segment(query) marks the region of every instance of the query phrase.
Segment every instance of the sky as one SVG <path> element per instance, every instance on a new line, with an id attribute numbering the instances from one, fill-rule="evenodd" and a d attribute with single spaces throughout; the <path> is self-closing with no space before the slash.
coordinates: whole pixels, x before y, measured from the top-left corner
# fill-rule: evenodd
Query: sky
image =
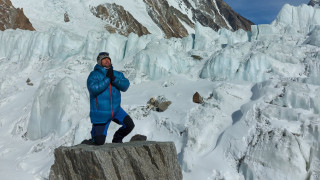
<path id="1" fill-rule="evenodd" d="M 302 4 L 308 4 L 310 0 L 224 0 L 225 2 L 233 8 L 233 10 L 240 14 L 251 21 L 256 24 L 269 24 L 274 20 L 285 3 L 290 4 L 296 6 Z"/>

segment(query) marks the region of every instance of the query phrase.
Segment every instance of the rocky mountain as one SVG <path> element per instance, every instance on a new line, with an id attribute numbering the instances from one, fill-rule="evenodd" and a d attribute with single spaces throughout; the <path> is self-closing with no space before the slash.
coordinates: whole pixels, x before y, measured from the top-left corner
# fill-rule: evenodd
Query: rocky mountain
<path id="1" fill-rule="evenodd" d="M 89 31 L 99 31 L 106 30 L 111 33 L 117 33 L 126 36 L 133 32 L 139 36 L 150 34 L 154 34 L 162 36 L 166 38 L 176 37 L 178 38 L 185 37 L 195 32 L 195 27 L 196 21 L 205 27 L 209 27 L 216 31 L 223 28 L 233 31 L 240 29 L 250 31 L 253 23 L 232 10 L 233 9 L 222 0 L 145 0 L 127 1 L 123 0 L 95 1 L 91 0 L 87 1 L 76 0 L 71 2 L 69 1 L 57 0 L 53 1 L 45 0 L 40 3 L 36 1 L 27 1 L 11 0 L 13 4 L 22 9 L 15 9 L 11 4 L 10 0 L 0 0 L 4 5 L 0 6 L 0 11 L 3 15 L 1 21 L 3 25 L 2 29 L 12 28 L 33 29 L 31 24 L 28 19 L 29 18 L 35 28 L 39 31 L 46 31 L 52 28 L 60 27 L 74 33 L 86 36 Z M 27 18 L 23 15 L 22 7 L 25 11 Z"/>
<path id="2" fill-rule="evenodd" d="M 22 8 L 15 8 L 12 4 L 10 0 L 0 0 L 0 30 L 3 31 L 6 29 L 15 29 L 20 28 L 18 29 L 33 30 L 31 31 L 35 30 L 27 17 L 25 16 Z"/>
<path id="3" fill-rule="evenodd" d="M 320 0 L 309 0 L 311 1 L 307 4 L 312 6 L 316 7 L 314 6 L 320 6 Z"/>
<path id="4" fill-rule="evenodd" d="M 91 7 L 91 12 L 97 17 L 107 22 L 105 26 L 106 29 L 111 33 L 118 33 L 122 35 L 128 36 L 132 32 L 141 36 L 146 34 L 150 34 L 150 33 L 147 29 L 147 28 L 142 25 L 127 11 L 121 6 L 118 5 L 114 3 L 113 4 L 107 3 L 103 4 L 96 7 Z"/>
<path id="5" fill-rule="evenodd" d="M 175 4 L 166 0 L 143 0 L 147 13 L 152 20 L 162 31 L 166 38 L 175 37 L 184 37 L 189 35 L 188 29 L 194 29 L 195 25 L 195 21 L 206 27 L 209 27 L 216 31 L 222 28 L 225 28 L 234 31 L 234 30 L 243 29 L 249 32 L 253 23 L 232 10 L 233 9 L 222 0 L 175 0 Z M 113 33 L 117 32 L 124 35 L 128 35 L 129 33 L 133 32 L 141 36 L 149 33 L 148 29 L 142 25 L 144 22 L 139 22 L 127 11 L 122 6 L 107 3 L 91 8 L 92 13 L 99 18 L 105 20 L 106 24 L 106 28 L 109 32 Z"/>

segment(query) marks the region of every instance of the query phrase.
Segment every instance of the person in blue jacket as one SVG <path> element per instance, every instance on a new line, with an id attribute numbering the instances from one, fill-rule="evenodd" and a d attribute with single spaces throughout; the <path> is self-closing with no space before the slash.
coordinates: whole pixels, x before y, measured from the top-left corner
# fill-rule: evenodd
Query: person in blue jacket
<path id="1" fill-rule="evenodd" d="M 101 52 L 97 57 L 97 63 L 92 71 L 88 77 L 87 82 L 87 86 L 90 96 L 90 117 L 92 125 L 91 135 L 93 143 L 97 145 L 101 145 L 105 143 L 105 140 L 107 135 L 107 131 L 111 121 L 115 122 L 120 125 L 122 125 L 115 133 L 113 137 L 112 143 L 122 143 L 123 138 L 129 134 L 133 129 L 135 125 L 130 117 L 121 107 L 121 95 L 120 91 L 125 92 L 129 87 L 130 83 L 128 79 L 124 77 L 123 73 L 113 70 L 113 67 L 111 63 L 111 59 L 108 52 Z"/>

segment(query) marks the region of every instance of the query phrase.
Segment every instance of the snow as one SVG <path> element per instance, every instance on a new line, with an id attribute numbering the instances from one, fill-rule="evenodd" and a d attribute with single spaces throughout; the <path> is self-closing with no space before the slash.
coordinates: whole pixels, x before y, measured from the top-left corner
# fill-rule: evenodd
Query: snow
<path id="1" fill-rule="evenodd" d="M 128 141 L 135 134 L 142 134 L 154 141 L 171 141 L 175 143 L 184 179 L 319 179 L 320 175 L 319 165 L 320 85 L 320 73 L 319 20 L 319 9 L 304 5 L 296 7 L 285 5 L 275 21 L 269 25 L 252 26 L 252 33 L 241 30 L 232 32 L 224 28 L 216 32 L 197 23 L 194 34 L 184 38 L 163 39 L 156 34 L 139 37 L 133 33 L 127 37 L 110 33 L 94 28 L 101 21 L 97 20 L 90 21 L 87 15 L 72 24 L 62 25 L 63 17 L 49 16 L 50 13 L 62 13 L 67 8 L 70 17 L 87 12 L 89 5 L 96 5 L 104 1 L 69 2 L 61 1 L 28 1 L 13 0 L 15 7 L 24 7 L 24 10 L 39 31 L 7 30 L 0 33 L 0 144 L 0 176 L 4 179 L 48 179 L 50 168 L 54 161 L 54 149 L 60 146 L 71 146 L 90 138 L 91 125 L 89 115 L 89 103 L 86 79 L 96 63 L 96 57 L 99 51 L 109 51 L 115 69 L 122 71 L 132 84 L 126 93 L 122 93 L 122 106 L 134 120 L 135 130 L 123 141 Z M 173 102 L 165 112 L 157 112 L 146 108 L 149 98 L 162 96 Z M 205 99 L 203 104 L 192 103 L 192 96 L 197 91 Z M 116 123 L 111 123 L 106 141 L 111 142 L 112 135 L 119 127 Z M 40 9 L 30 10 L 30 4 L 34 4 L 38 8 L 48 7 L 48 14 L 39 15 Z M 64 3 L 78 7 L 79 11 L 71 11 Z M 29 78 L 34 86 L 29 86 L 25 81 Z M 140 8 L 135 14 L 144 12 Z M 136 0 L 130 4 L 143 2 Z M 134 8 L 126 8 L 134 13 Z"/>

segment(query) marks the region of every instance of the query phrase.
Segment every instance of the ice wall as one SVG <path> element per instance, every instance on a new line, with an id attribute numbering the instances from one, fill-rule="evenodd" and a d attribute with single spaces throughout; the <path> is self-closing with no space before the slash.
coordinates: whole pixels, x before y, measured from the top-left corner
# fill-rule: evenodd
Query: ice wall
<path id="1" fill-rule="evenodd" d="M 244 105 L 242 109 L 243 117 L 242 125 L 250 129 L 246 137 L 247 148 L 244 149 L 243 153 L 239 159 L 241 159 L 239 169 L 246 177 L 255 179 L 264 178 L 268 179 L 272 178 L 281 179 L 285 178 L 294 179 L 303 179 L 311 174 L 318 176 L 318 170 L 310 168 L 310 164 L 315 155 L 313 152 L 316 152 L 320 145 L 318 140 L 319 136 L 317 128 L 319 119 L 319 110 L 320 106 L 319 95 L 319 86 L 314 86 L 307 84 L 288 81 L 272 81 L 268 83 L 257 84 L 252 90 L 255 101 L 262 100 L 258 104 L 254 103 Z M 237 152 L 240 149 L 236 147 Z"/>
<path id="2" fill-rule="evenodd" d="M 318 26 L 315 26 L 311 32 L 309 34 L 309 38 L 308 36 L 307 40 L 303 43 L 308 44 L 320 47 L 320 25 L 316 25 Z"/>
<path id="3" fill-rule="evenodd" d="M 310 32 L 310 26 L 313 25 L 320 25 L 320 9 L 318 8 L 314 8 L 314 7 L 303 4 L 297 7 L 286 4 L 279 13 L 277 17 L 271 24 L 277 27 L 286 28 L 292 28 L 297 32 L 302 33 L 306 33 Z"/>
<path id="4" fill-rule="evenodd" d="M 219 50 L 228 45 L 232 45 L 237 43 L 246 42 L 249 40 L 249 34 L 243 30 L 238 30 L 234 32 L 230 31 L 226 29 L 221 29 L 216 32 L 210 28 L 206 27 L 204 27 L 199 23 L 197 21 L 195 28 L 195 32 L 194 49 L 196 50 L 200 50 L 204 51 L 205 50 L 214 51 Z"/>
<path id="5" fill-rule="evenodd" d="M 214 80 L 235 80 L 255 82 L 261 82 L 271 78 L 286 77 L 304 77 L 305 66 L 301 62 L 305 57 L 304 50 L 298 47 L 294 47 L 286 43 L 257 42 L 253 43 L 247 43 L 234 45 L 233 47 L 228 47 L 212 55 L 205 64 L 200 75 L 201 78 L 210 78 Z M 290 66 L 290 70 L 286 68 Z M 278 50 L 281 49 L 281 54 Z M 292 56 L 293 53 L 296 56 Z M 277 52 L 279 53 L 272 53 Z"/>
<path id="6" fill-rule="evenodd" d="M 79 122 L 84 123 L 88 121 L 89 107 L 88 99 L 87 95 L 77 81 L 76 81 L 71 78 L 66 77 L 60 80 L 56 79 L 54 75 L 51 74 L 43 79 L 36 93 L 31 112 L 31 116 L 29 120 L 27 133 L 27 137 L 33 140 L 40 139 L 46 136 L 50 133 L 55 133 L 58 138 L 66 134 L 73 127 L 79 124 Z"/>

